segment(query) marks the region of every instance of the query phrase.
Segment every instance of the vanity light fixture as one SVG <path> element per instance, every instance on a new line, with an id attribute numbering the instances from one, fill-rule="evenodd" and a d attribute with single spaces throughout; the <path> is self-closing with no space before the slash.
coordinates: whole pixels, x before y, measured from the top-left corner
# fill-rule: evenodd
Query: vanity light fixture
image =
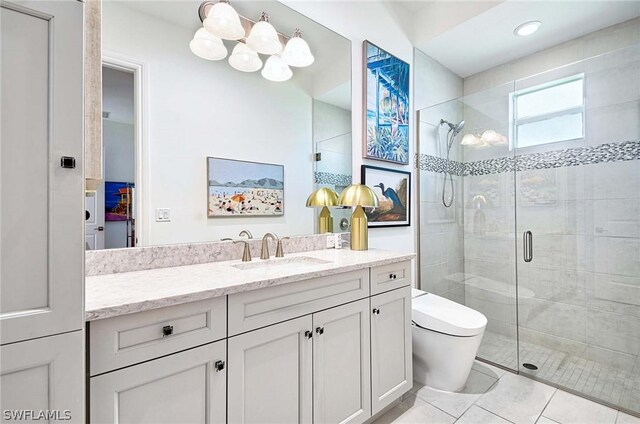
<path id="1" fill-rule="evenodd" d="M 204 28 L 200 28 L 196 33 L 189 45 L 192 52 L 199 57 L 208 60 L 221 60 L 225 58 L 228 52 L 221 39 L 213 35 Z"/>
<path id="2" fill-rule="evenodd" d="M 287 43 L 282 54 L 282 58 L 289 66 L 300 67 L 305 67 L 311 65 L 315 59 L 311 52 L 309 47 L 305 40 L 302 37 L 302 32 L 298 29 L 296 29 L 291 38 Z"/>
<path id="3" fill-rule="evenodd" d="M 247 46 L 258 53 L 273 55 L 280 53 L 282 50 L 282 44 L 279 39 L 277 32 L 273 26 L 269 22 L 269 16 L 266 12 L 262 12 L 260 20 L 254 24 L 246 40 Z"/>
<path id="4" fill-rule="evenodd" d="M 235 46 L 229 59 L 229 64 L 235 69 L 244 72 L 254 72 L 259 70 L 263 65 L 262 61 L 256 52 L 247 47 L 245 43 L 240 40 Z"/>
<path id="5" fill-rule="evenodd" d="M 245 37 L 245 30 L 242 25 L 238 14 L 230 4 L 228 0 L 221 0 L 207 9 L 200 12 L 200 16 L 205 13 L 206 17 L 203 21 L 203 25 L 206 30 L 212 34 L 222 39 L 233 40 L 238 40 Z"/>
<path id="6" fill-rule="evenodd" d="M 475 133 L 469 133 L 465 134 L 460 143 L 461 145 L 468 146 L 474 146 L 477 148 L 483 148 L 493 146 L 505 145 L 508 144 L 508 139 L 503 135 L 492 129 L 486 129 L 480 136 L 480 132 Z"/>
<path id="7" fill-rule="evenodd" d="M 528 36 L 533 34 L 538 31 L 542 24 L 540 21 L 530 21 L 522 24 L 516 27 L 513 31 L 515 35 L 520 36 Z"/>
<path id="8" fill-rule="evenodd" d="M 363 207 L 378 207 L 378 198 L 371 188 L 365 185 L 359 184 L 352 184 L 342 191 L 337 202 L 339 206 L 349 206 L 354 208 L 351 219 L 350 238 L 350 246 L 351 250 L 368 250 L 368 220 Z"/>
<path id="9" fill-rule="evenodd" d="M 282 59 L 279 55 L 271 55 L 267 60 L 264 67 L 261 72 L 261 75 L 266 79 L 270 81 L 278 82 L 282 82 L 288 80 L 292 77 L 293 73 L 289 67 Z"/>
<path id="10" fill-rule="evenodd" d="M 264 68 L 261 74 L 267 80 L 278 82 L 286 81 L 292 78 L 293 73 L 289 66 L 298 67 L 310 66 L 315 59 L 306 41 L 302 39 L 302 33 L 297 27 L 291 38 L 277 31 L 269 21 L 269 15 L 263 11 L 258 22 L 252 20 L 238 14 L 227 0 L 212 1 L 208 0 L 200 4 L 197 12 L 204 26 L 198 29 L 190 43 L 190 48 L 194 54 L 201 58 L 209 60 L 220 60 L 225 58 L 228 52 L 222 40 L 238 40 L 227 62 L 235 69 L 244 72 L 255 72 L 262 68 L 263 62 L 258 53 L 268 55 Z"/>

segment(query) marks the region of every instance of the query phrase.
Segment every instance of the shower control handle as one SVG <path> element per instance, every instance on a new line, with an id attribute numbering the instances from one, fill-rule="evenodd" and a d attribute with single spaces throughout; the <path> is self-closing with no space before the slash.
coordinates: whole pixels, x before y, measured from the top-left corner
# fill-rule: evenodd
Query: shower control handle
<path id="1" fill-rule="evenodd" d="M 525 231 L 523 234 L 523 256 L 524 262 L 531 262 L 533 258 L 533 239 L 531 231 Z"/>

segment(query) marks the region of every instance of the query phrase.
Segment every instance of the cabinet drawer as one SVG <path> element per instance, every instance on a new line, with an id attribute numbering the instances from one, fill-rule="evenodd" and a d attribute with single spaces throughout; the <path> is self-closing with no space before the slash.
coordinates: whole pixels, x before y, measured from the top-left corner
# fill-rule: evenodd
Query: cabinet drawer
<path id="1" fill-rule="evenodd" d="M 384 292 L 409 285 L 411 285 L 411 261 L 407 261 L 371 268 L 371 293 L 372 295 Z"/>
<path id="2" fill-rule="evenodd" d="M 229 336 L 234 335 L 304 315 L 341 304 L 364 298 L 369 296 L 369 269 L 354 271 L 261 289 L 229 295 L 228 302 Z"/>
<path id="3" fill-rule="evenodd" d="M 89 326 L 90 342 L 90 376 L 137 363 L 224 338 L 226 337 L 226 296 L 212 299 L 110 318 L 91 322 Z"/>

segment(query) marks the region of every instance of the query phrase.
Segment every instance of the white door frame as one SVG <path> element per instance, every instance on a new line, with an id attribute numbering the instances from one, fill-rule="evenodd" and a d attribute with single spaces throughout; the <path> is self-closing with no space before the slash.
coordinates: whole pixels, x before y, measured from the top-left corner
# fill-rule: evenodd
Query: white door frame
<path id="1" fill-rule="evenodd" d="M 149 212 L 148 189 L 149 164 L 148 149 L 148 64 L 136 60 L 114 52 L 103 50 L 102 61 L 102 66 L 114 69 L 132 73 L 134 77 L 134 135 L 135 191 L 134 204 L 136 224 L 135 226 L 137 239 L 136 246 L 147 246 L 149 241 Z"/>

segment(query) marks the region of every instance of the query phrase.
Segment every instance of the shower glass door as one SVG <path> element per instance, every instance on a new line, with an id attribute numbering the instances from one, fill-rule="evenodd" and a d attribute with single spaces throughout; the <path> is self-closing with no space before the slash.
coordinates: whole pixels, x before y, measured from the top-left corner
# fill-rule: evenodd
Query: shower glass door
<path id="1" fill-rule="evenodd" d="M 519 371 L 561 387 L 636 413 L 640 411 L 640 210 L 640 47 L 635 45 L 516 82 L 511 101 L 511 145 L 515 153 L 516 259 L 518 298 Z"/>

